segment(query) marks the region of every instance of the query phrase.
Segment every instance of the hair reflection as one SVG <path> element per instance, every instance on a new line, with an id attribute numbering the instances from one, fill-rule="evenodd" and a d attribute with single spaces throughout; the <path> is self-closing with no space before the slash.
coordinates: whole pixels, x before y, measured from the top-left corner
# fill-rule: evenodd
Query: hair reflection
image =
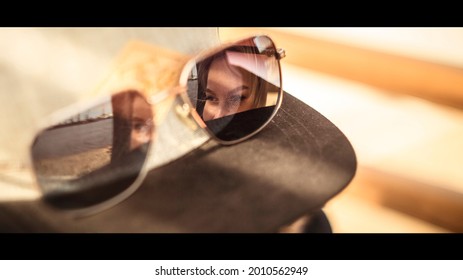
<path id="1" fill-rule="evenodd" d="M 242 41 L 238 45 L 234 45 L 196 62 L 196 67 L 191 71 L 188 83 L 188 95 L 197 112 L 204 122 L 208 130 L 218 139 L 228 143 L 249 136 L 259 131 L 272 116 L 280 99 L 280 76 L 278 54 L 272 42 L 265 37 L 258 37 Z"/>

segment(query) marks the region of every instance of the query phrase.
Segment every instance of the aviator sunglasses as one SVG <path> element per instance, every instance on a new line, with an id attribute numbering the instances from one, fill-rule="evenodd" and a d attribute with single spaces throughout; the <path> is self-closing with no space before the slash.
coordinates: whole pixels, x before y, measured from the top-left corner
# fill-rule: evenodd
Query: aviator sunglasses
<path id="1" fill-rule="evenodd" d="M 127 198 L 141 185 L 148 171 L 176 159 L 197 147 L 191 143 L 207 138 L 224 145 L 236 144 L 251 137 L 263 129 L 272 119 L 281 105 L 283 96 L 280 60 L 285 56 L 284 50 L 276 48 L 274 42 L 267 36 L 255 36 L 203 52 L 182 64 L 182 70 L 168 74 L 176 79 L 167 89 L 147 90 L 127 84 L 116 88 L 106 87 L 106 94 L 83 104 L 76 104 L 53 115 L 35 137 L 31 147 L 31 160 L 36 180 L 46 202 L 55 208 L 80 216 L 90 215 L 112 207 Z M 126 80 L 140 79 L 138 75 L 125 75 Z M 149 71 L 146 67 L 131 71 Z M 154 81 L 158 77 L 149 77 Z M 167 75 L 164 70 L 163 77 Z"/>

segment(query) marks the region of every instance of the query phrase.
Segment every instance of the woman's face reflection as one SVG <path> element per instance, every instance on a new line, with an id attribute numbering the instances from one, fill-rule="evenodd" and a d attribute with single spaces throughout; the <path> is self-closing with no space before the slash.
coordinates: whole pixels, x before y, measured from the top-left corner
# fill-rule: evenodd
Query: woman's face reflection
<path id="1" fill-rule="evenodd" d="M 153 125 L 153 121 L 151 107 L 141 96 L 137 95 L 134 98 L 132 106 L 133 106 L 132 112 L 131 125 L 131 130 L 130 145 L 129 150 L 133 150 L 144 144 L 148 143 L 152 139 Z"/>
<path id="2" fill-rule="evenodd" d="M 203 119 L 206 121 L 237 113 L 254 108 L 254 101 L 255 95 L 253 91 L 252 79 L 237 68 L 229 65 L 224 57 L 217 57 L 210 65 L 207 81 L 207 87 L 205 93 L 205 97 L 206 101 L 204 106 Z"/>

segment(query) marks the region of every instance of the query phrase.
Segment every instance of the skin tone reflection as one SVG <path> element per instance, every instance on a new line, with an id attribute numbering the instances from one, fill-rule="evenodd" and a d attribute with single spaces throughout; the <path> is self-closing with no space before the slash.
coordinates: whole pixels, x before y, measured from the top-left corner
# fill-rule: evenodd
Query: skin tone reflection
<path id="1" fill-rule="evenodd" d="M 35 169 L 42 188 L 51 190 L 55 195 L 62 193 L 66 197 L 62 202 L 83 206 L 103 201 L 130 186 L 134 179 L 138 175 L 147 156 L 148 149 L 154 133 L 153 114 L 152 107 L 138 91 L 129 90 L 112 95 L 110 101 L 97 105 L 75 116 L 68 122 L 54 126 L 42 132 L 35 141 L 32 151 Z M 68 197 L 71 193 L 73 197 Z"/>
<path id="2" fill-rule="evenodd" d="M 255 96 L 251 90 L 252 85 L 250 79 L 245 79 L 243 73 L 228 64 L 223 56 L 212 61 L 208 75 L 205 101 L 206 99 L 203 115 L 204 120 L 206 121 L 248 110 L 253 108 L 254 100 Z"/>
<path id="3" fill-rule="evenodd" d="M 153 129 L 153 118 L 151 109 L 149 104 L 140 95 L 136 95 L 133 100 L 132 108 L 131 127 L 131 134 L 130 141 L 129 150 L 133 150 L 140 147 L 141 145 L 149 143 L 151 141 Z"/>
<path id="4" fill-rule="evenodd" d="M 211 120 L 265 106 L 265 93 L 261 87 L 262 82 L 257 76 L 239 67 L 233 66 L 229 64 L 225 56 L 221 55 L 216 57 L 210 64 L 209 68 L 205 72 L 207 71 L 207 75 L 206 86 L 204 90 L 204 100 L 205 100 L 202 117 L 206 121 Z"/>
<path id="5" fill-rule="evenodd" d="M 111 161 L 114 162 L 124 161 L 127 154 L 132 151 L 142 148 L 152 140 L 154 130 L 153 121 L 153 113 L 150 105 L 141 94 L 136 91 L 128 91 L 113 96 L 112 101 L 112 107 L 114 116 L 113 139 L 113 144 Z"/>

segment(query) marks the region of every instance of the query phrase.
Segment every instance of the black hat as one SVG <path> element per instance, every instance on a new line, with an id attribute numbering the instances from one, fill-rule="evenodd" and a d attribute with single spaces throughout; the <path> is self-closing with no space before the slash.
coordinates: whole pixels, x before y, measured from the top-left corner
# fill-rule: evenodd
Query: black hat
<path id="1" fill-rule="evenodd" d="M 0 203 L 0 231 L 65 232 L 274 232 L 302 216 L 316 213 L 328 201 L 346 187 L 352 179 L 356 170 L 356 159 L 354 150 L 345 135 L 332 123 L 318 112 L 285 91 L 281 107 L 271 123 L 255 136 L 241 143 L 229 146 L 205 145 L 166 165 L 151 170 L 135 193 L 119 204 L 98 214 L 76 219 L 50 208 L 43 200 Z"/>
<path id="2" fill-rule="evenodd" d="M 95 215 L 77 219 L 70 218 L 50 209 L 41 201 L 28 202 L 4 203 L 0 205 L 1 212 L 10 214 L 16 219 L 10 222 L 4 214 L 0 219 L 0 228 L 8 228 L 13 231 L 106 232 L 272 232 L 304 215 L 310 215 L 323 207 L 325 203 L 345 188 L 354 176 L 356 169 L 356 158 L 353 148 L 343 133 L 333 124 L 318 112 L 285 91 L 282 106 L 272 122 L 260 133 L 242 143 L 229 146 L 216 146 L 196 150 L 187 155 L 164 166 L 150 171 L 142 184 L 136 192 L 126 200 L 114 207 Z"/>

